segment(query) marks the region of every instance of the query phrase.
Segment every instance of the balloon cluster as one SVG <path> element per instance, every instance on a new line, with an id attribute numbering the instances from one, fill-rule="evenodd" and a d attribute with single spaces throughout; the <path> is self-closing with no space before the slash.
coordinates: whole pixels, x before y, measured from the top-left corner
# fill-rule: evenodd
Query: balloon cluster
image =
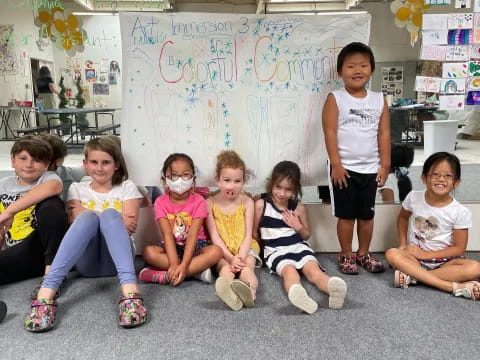
<path id="1" fill-rule="evenodd" d="M 413 47 L 418 38 L 418 34 L 422 24 L 422 18 L 424 10 L 429 8 L 431 6 L 425 4 L 423 0 L 394 0 L 391 4 L 390 8 L 395 17 L 394 21 L 396 26 L 400 28 L 406 28 L 410 35 L 411 43 Z"/>
<path id="2" fill-rule="evenodd" d="M 65 14 L 63 9 L 58 7 L 50 9 L 41 9 L 38 11 L 38 15 L 35 19 L 35 24 L 40 27 L 39 34 L 39 38 L 48 38 L 59 48 L 63 48 L 69 56 L 74 56 L 77 51 L 81 53 L 84 49 L 84 41 L 87 37 L 86 31 L 81 26 L 81 22 L 78 17 L 72 14 Z"/>

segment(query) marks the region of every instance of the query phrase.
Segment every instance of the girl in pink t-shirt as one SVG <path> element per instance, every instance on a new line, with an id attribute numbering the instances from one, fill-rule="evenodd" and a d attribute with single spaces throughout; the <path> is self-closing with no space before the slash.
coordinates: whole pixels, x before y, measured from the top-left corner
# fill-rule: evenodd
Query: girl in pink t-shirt
<path id="1" fill-rule="evenodd" d="M 166 193 L 155 200 L 154 206 L 156 219 L 160 227 L 163 237 L 163 241 L 159 246 L 153 245 L 144 247 L 143 257 L 150 266 L 142 269 L 139 275 L 139 279 L 144 282 L 155 282 L 163 284 L 179 285 L 186 277 L 195 276 L 208 283 L 212 282 L 210 267 L 216 264 L 222 257 L 222 251 L 217 245 L 210 245 L 204 232 L 203 223 L 208 214 L 205 199 L 200 195 L 194 192 L 195 183 L 194 166 L 192 159 L 186 154 L 176 153 L 171 155 L 165 160 L 162 171 L 162 180 Z"/>

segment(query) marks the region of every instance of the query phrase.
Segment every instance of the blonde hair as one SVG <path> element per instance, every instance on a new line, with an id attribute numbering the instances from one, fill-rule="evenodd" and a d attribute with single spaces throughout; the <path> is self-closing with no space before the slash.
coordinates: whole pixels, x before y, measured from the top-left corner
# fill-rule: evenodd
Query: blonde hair
<path id="1" fill-rule="evenodd" d="M 216 172 L 216 177 L 220 177 L 221 170 L 225 168 L 237 169 L 241 169 L 243 172 L 243 181 L 245 182 L 250 172 L 246 167 L 245 163 L 240 157 L 236 151 L 230 150 L 224 150 L 217 155 Z"/>

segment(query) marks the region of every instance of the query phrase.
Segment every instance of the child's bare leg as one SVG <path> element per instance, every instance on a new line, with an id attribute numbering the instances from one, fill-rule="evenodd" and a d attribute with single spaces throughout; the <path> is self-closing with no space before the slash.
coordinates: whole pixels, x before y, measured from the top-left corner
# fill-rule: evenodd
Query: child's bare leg
<path id="1" fill-rule="evenodd" d="M 131 293 L 140 294 L 140 292 L 137 284 L 133 284 L 133 283 L 131 284 L 126 284 L 122 286 L 121 287 L 121 291 L 123 296 L 127 296 L 127 294 Z"/>
<path id="2" fill-rule="evenodd" d="M 56 289 L 45 288 L 41 287 L 38 292 L 37 299 L 42 299 L 53 300 L 55 296 L 56 292 Z"/>
<path id="3" fill-rule="evenodd" d="M 306 312 L 312 314 L 318 309 L 318 305 L 313 299 L 309 297 L 306 291 L 303 287 L 300 282 L 300 276 L 296 268 L 292 265 L 286 265 L 283 269 L 281 273 L 284 283 L 284 287 L 288 294 L 288 299 L 293 305 L 301 310 Z"/>
<path id="4" fill-rule="evenodd" d="M 186 276 L 189 277 L 200 273 L 216 264 L 223 256 L 222 250 L 218 246 L 214 245 L 209 245 L 198 250 L 198 254 L 193 257 L 187 270 Z"/>
<path id="5" fill-rule="evenodd" d="M 374 222 L 373 219 L 369 220 L 363 220 L 357 219 L 357 235 L 359 243 L 359 248 L 357 252 L 358 255 L 361 256 L 368 252 L 372 238 Z"/>
<path id="6" fill-rule="evenodd" d="M 339 218 L 337 222 L 337 234 L 339 241 L 341 249 L 341 254 L 347 255 L 352 253 L 352 243 L 355 220 L 351 219 L 343 219 Z"/>
<path id="7" fill-rule="evenodd" d="M 223 258 L 219 260 L 219 261 L 217 264 L 217 269 L 219 276 L 227 278 L 231 280 L 233 280 L 235 276 L 235 275 L 231 270 L 230 264 Z"/>
<path id="8" fill-rule="evenodd" d="M 250 285 L 251 290 L 253 299 L 257 298 L 256 297 L 256 291 L 258 287 L 258 280 L 255 274 L 255 263 L 256 261 L 254 257 L 250 255 L 247 255 L 246 264 L 245 266 L 240 273 L 240 277 L 239 275 L 240 280 L 247 281 Z"/>
<path id="9" fill-rule="evenodd" d="M 292 265 L 287 265 L 282 269 L 281 276 L 283 280 L 284 288 L 286 291 L 288 293 L 292 285 L 296 284 L 300 284 L 300 276 L 296 268 Z"/>
<path id="10" fill-rule="evenodd" d="M 328 280 L 331 278 L 327 274 L 320 269 L 318 264 L 312 260 L 306 263 L 302 270 L 303 273 L 309 282 L 315 285 L 318 289 L 327 294 L 329 293 L 328 288 Z"/>
<path id="11" fill-rule="evenodd" d="M 405 251 L 397 248 L 393 248 L 388 250 L 385 254 L 387 261 L 393 266 L 399 270 L 410 276 L 412 276 L 419 281 L 446 292 L 453 292 L 453 282 L 444 280 L 436 275 L 435 272 L 427 270 L 421 266 L 419 260 Z"/>
<path id="12" fill-rule="evenodd" d="M 447 281 L 458 282 L 465 282 L 478 279 L 480 278 L 480 263 L 476 261 L 469 259 L 454 259 L 445 264 L 438 268 L 430 271 L 440 278 Z"/>
<path id="13" fill-rule="evenodd" d="M 169 266 L 170 266 L 167 255 L 163 247 L 155 246 L 150 245 L 145 247 L 142 253 L 143 258 L 148 264 L 160 269 L 164 270 L 168 270 Z"/>

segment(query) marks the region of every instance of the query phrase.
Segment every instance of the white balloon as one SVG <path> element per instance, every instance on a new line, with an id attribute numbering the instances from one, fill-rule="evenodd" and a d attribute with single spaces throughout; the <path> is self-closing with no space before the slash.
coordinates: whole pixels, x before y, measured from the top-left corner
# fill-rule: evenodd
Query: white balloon
<path id="1" fill-rule="evenodd" d="M 407 26 L 408 21 L 400 21 L 399 19 L 395 17 L 394 21 L 396 26 L 400 28 L 403 28 Z"/>
<path id="2" fill-rule="evenodd" d="M 405 7 L 405 3 L 404 3 L 400 0 L 394 0 L 391 4 L 390 8 L 392 13 L 395 14 L 397 14 L 396 13 L 400 7 Z"/>
<path id="3" fill-rule="evenodd" d="M 411 33 L 418 32 L 420 29 L 421 28 L 415 25 L 411 22 L 409 21 L 406 27 L 409 32 Z"/>

